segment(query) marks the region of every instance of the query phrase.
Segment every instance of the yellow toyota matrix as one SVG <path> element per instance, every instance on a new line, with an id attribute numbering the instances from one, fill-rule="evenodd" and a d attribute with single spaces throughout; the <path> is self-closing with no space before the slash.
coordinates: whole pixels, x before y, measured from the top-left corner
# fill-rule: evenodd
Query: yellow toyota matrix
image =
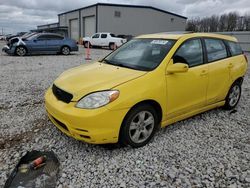
<path id="1" fill-rule="evenodd" d="M 50 119 L 57 128 L 67 135 L 91 144 L 119 143 L 136 147 L 140 147 L 148 143 L 156 131 L 158 127 L 164 127 L 168 125 L 214 108 L 222 106 L 226 109 L 233 109 L 239 101 L 241 94 L 241 87 L 247 68 L 247 59 L 235 37 L 214 34 L 198 33 L 164 33 L 145 35 L 134 38 L 98 62 L 82 65 L 66 71 L 59 76 L 47 91 L 45 97 L 46 110 Z"/>

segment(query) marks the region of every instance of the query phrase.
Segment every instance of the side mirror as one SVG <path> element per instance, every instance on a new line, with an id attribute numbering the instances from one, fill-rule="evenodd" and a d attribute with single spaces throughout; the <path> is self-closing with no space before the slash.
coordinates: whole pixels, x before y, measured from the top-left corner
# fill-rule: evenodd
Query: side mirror
<path id="1" fill-rule="evenodd" d="M 171 74 L 178 73 L 183 73 L 188 71 L 189 67 L 187 64 L 181 63 L 174 63 L 176 64 L 169 65 L 167 69 L 167 73 Z"/>

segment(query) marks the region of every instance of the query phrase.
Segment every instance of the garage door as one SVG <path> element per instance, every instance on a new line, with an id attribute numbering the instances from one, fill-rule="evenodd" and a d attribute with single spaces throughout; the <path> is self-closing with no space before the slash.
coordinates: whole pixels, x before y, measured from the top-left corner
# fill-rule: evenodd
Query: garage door
<path id="1" fill-rule="evenodd" d="M 92 17 L 87 17 L 84 19 L 84 23 L 85 37 L 88 37 L 93 35 L 96 31 L 96 27 L 95 16 L 90 16 Z"/>
<path id="2" fill-rule="evenodd" d="M 70 20 L 70 36 L 72 39 L 79 40 L 79 26 L 78 19 L 73 19 L 75 20 Z"/>

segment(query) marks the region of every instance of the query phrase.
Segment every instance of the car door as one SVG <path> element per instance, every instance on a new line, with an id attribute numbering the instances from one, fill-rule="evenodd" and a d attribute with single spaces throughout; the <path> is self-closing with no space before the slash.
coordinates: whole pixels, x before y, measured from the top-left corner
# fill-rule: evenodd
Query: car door
<path id="1" fill-rule="evenodd" d="M 213 38 L 204 38 L 205 45 L 207 54 L 207 57 L 209 72 L 208 86 L 207 93 L 207 105 L 211 104 L 224 100 L 226 96 L 229 85 L 230 79 L 230 68 L 228 56 L 229 55 L 227 51 L 225 43 L 222 40 Z"/>
<path id="2" fill-rule="evenodd" d="M 187 72 L 180 73 L 166 74 L 167 94 L 167 118 L 171 119 L 172 118 L 179 116 L 203 107 L 206 105 L 206 93 L 208 81 L 208 65 L 204 63 L 203 51 L 203 47 L 201 39 L 197 38 L 193 39 L 190 39 L 186 41 L 178 48 L 168 66 L 172 64 L 179 63 L 183 63 L 188 64 L 189 68 Z"/>
<path id="3" fill-rule="evenodd" d="M 101 34 L 100 41 L 100 45 L 103 46 L 108 46 L 109 44 L 107 38 L 108 40 L 108 34 Z"/>
<path id="4" fill-rule="evenodd" d="M 96 33 L 98 34 L 93 35 L 91 38 L 91 45 L 94 46 L 100 46 L 100 34 Z"/>
<path id="5" fill-rule="evenodd" d="M 62 45 L 62 43 L 63 37 L 55 35 L 48 35 L 47 38 L 48 39 L 47 42 L 47 51 L 54 52 L 59 52 Z"/>
<path id="6" fill-rule="evenodd" d="M 42 52 L 46 51 L 47 45 L 47 35 L 40 35 L 38 36 L 34 39 L 33 39 L 31 47 L 33 53 L 34 52 Z"/>

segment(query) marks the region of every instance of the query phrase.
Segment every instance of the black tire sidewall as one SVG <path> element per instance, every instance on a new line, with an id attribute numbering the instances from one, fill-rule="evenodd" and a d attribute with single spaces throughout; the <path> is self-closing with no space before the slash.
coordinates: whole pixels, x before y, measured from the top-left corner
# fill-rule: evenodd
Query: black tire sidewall
<path id="1" fill-rule="evenodd" d="M 17 56 L 25 56 L 27 53 L 27 49 L 26 48 L 22 46 L 18 46 L 17 48 L 16 46 L 16 52 L 15 52 Z M 17 50 L 20 48 L 23 48 L 25 51 L 25 53 L 26 54 L 22 55 L 17 54 Z"/>
<path id="2" fill-rule="evenodd" d="M 119 142 L 120 144 L 125 146 L 129 145 L 134 148 L 142 147 L 148 143 L 154 135 L 158 127 L 158 116 L 155 110 L 152 106 L 148 105 L 140 105 L 130 110 L 126 116 L 122 124 L 121 131 L 120 129 Z M 129 130 L 130 124 L 135 115 L 142 111 L 147 111 L 151 113 L 154 117 L 154 128 L 151 134 L 148 139 L 141 143 L 134 143 L 131 139 L 129 135 Z"/>
<path id="3" fill-rule="evenodd" d="M 70 49 L 68 46 L 63 46 L 61 50 L 61 54 L 66 55 L 69 55 L 70 53 Z M 69 52 L 69 53 L 65 54 L 63 52 L 64 47 L 65 48 L 68 48 Z"/>
<path id="4" fill-rule="evenodd" d="M 235 108 L 239 102 L 241 97 L 241 90 L 242 92 L 241 84 L 238 82 L 236 82 L 231 86 L 226 98 L 226 102 L 224 106 L 225 109 L 230 110 L 231 110 Z M 230 105 L 230 101 L 229 97 L 231 92 L 232 92 L 233 89 L 236 85 L 239 86 L 240 91 L 240 95 L 236 104 L 233 106 Z"/>

